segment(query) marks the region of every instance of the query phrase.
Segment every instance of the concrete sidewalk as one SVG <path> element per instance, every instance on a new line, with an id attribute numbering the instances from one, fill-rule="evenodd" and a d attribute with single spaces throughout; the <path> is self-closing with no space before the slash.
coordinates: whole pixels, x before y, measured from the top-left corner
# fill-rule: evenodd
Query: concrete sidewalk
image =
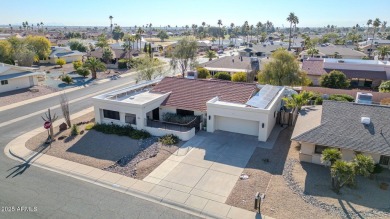
<path id="1" fill-rule="evenodd" d="M 241 219 L 250 218 L 271 218 L 266 216 L 257 214 L 253 212 L 238 208 L 219 202 L 203 198 L 194 194 L 185 193 L 174 187 L 159 185 L 153 183 L 135 179 L 114 173 L 106 171 L 67 160 L 44 154 L 40 154 L 30 150 L 25 147 L 25 141 L 46 130 L 42 127 L 29 132 L 22 135 L 13 140 L 5 147 L 4 151 L 7 156 L 18 161 L 43 168 L 52 171 L 88 182 L 127 194 L 182 211 L 201 217 L 210 218 L 237 218 Z M 92 107 L 72 115 L 72 118 L 76 118 L 93 111 Z M 59 120 L 52 125 L 58 126 L 63 121 Z"/>

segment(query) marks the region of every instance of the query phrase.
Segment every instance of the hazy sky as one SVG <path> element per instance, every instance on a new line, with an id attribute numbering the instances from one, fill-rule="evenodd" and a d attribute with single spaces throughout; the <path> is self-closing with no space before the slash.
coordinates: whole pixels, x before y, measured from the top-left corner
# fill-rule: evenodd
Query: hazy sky
<path id="1" fill-rule="evenodd" d="M 113 22 L 121 26 L 140 26 L 150 23 L 154 26 L 179 26 L 195 24 L 199 25 L 204 21 L 208 24 L 217 25 L 218 19 L 222 19 L 223 25 L 228 25 L 232 22 L 237 25 L 242 25 L 246 20 L 251 24 L 255 24 L 259 21 L 264 22 L 269 20 L 279 27 L 288 26 L 286 18 L 290 12 L 294 12 L 299 18 L 299 26 L 318 26 L 335 25 L 340 26 L 365 25 L 368 19 L 380 18 L 380 20 L 390 21 L 390 0 L 323 0 L 319 1 L 313 0 L 209 0 L 107 0 L 68 0 L 64 1 L 52 0 L 0 0 L 1 11 L 0 16 L 0 25 L 19 25 L 24 21 L 35 24 L 41 21 L 46 24 L 51 25 L 86 26 L 109 26 L 109 14 L 114 17 Z"/>

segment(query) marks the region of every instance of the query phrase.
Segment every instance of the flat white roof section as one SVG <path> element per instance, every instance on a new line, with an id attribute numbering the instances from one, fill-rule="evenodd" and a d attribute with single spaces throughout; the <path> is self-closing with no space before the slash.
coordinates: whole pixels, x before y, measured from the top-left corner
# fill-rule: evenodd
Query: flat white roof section
<path id="1" fill-rule="evenodd" d="M 265 85 L 260 91 L 249 100 L 246 104 L 253 107 L 262 109 L 266 109 L 268 108 L 270 104 L 281 90 L 282 90 L 283 87 L 269 85 Z"/>

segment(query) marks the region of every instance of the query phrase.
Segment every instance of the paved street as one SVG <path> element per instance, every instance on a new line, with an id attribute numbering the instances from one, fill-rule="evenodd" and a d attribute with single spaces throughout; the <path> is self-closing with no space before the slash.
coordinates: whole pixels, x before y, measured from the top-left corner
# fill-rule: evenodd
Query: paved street
<path id="1" fill-rule="evenodd" d="M 17 166 L 21 164 L 8 158 L 1 152 L 0 157 L 0 207 L 37 207 L 37 212 L 0 212 L 0 218 L 195 218 L 194 216 L 137 198 L 88 183 L 38 168 L 33 166 Z M 26 115 L 43 110 L 51 106 L 58 105 L 59 101 L 59 97 L 53 97 L 16 108 L 0 112 L 0 145 L 2 152 L 7 143 L 18 136 L 42 125 L 41 114 L 30 117 Z M 78 90 L 67 94 L 69 100 L 87 96 L 89 94 L 95 93 L 116 86 L 120 86 L 132 80 L 128 77 L 117 80 L 97 85 L 93 85 L 84 89 Z M 70 104 L 70 110 L 72 114 L 92 106 L 90 98 L 85 98 Z M 61 113 L 59 109 L 52 110 L 61 118 Z M 3 124 L 11 120 L 10 124 L 5 125 Z M 26 118 L 22 120 L 18 120 L 19 117 Z M 20 167 L 19 171 L 14 171 Z M 7 210 L 7 208 L 1 210 Z"/>

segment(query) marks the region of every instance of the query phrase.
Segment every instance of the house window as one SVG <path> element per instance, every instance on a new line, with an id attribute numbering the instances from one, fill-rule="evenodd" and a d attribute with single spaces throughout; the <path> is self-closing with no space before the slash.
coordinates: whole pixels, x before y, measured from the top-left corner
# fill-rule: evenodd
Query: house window
<path id="1" fill-rule="evenodd" d="M 103 109 L 103 114 L 104 118 L 112 119 L 116 120 L 120 120 L 120 115 L 118 111 L 114 111 L 108 110 Z"/>
<path id="2" fill-rule="evenodd" d="M 352 78 L 351 82 L 350 83 L 351 87 L 370 87 L 372 86 L 372 82 L 374 82 L 370 79 L 360 78 Z"/>
<path id="3" fill-rule="evenodd" d="M 133 114 L 126 113 L 125 116 L 125 122 L 128 124 L 132 124 L 136 125 L 136 116 L 137 115 Z"/>
<path id="4" fill-rule="evenodd" d="M 379 164 L 387 166 L 388 164 L 389 166 L 390 160 L 390 156 L 386 156 L 382 155 L 381 154 Z"/>
<path id="5" fill-rule="evenodd" d="M 8 80 L 2 80 L 1 83 L 1 85 L 7 85 L 8 84 Z"/>
<path id="6" fill-rule="evenodd" d="M 315 148 L 315 154 L 322 154 L 322 153 L 325 149 L 330 148 L 326 146 L 316 145 Z"/>
<path id="7" fill-rule="evenodd" d="M 194 115 L 194 111 L 185 110 L 179 109 L 177 109 L 176 112 L 178 115 L 185 116 L 192 116 Z"/>

